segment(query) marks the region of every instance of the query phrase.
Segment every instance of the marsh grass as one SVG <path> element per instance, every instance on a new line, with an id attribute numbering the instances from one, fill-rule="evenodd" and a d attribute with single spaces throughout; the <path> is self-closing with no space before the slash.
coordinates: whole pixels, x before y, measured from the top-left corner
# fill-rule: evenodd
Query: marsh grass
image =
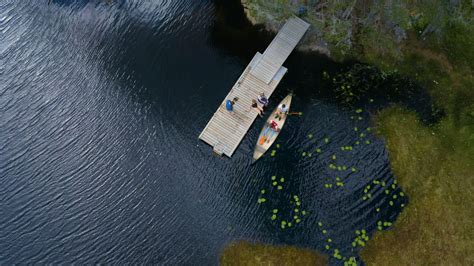
<path id="1" fill-rule="evenodd" d="M 447 117 L 436 126 L 431 128 L 421 125 L 415 114 L 398 107 L 394 107 L 383 111 L 377 118 L 379 133 L 386 138 L 392 169 L 399 179 L 403 190 L 410 196 L 410 206 L 404 210 L 396 222 L 393 230 L 377 233 L 362 252 L 362 257 L 367 264 L 388 265 L 473 265 L 474 261 L 473 251 L 474 247 L 474 210 L 471 204 L 474 200 L 474 169 L 473 146 L 463 142 L 458 129 L 452 126 L 452 121 Z"/>
<path id="2" fill-rule="evenodd" d="M 238 266 L 279 265 L 328 265 L 328 258 L 324 255 L 322 255 L 310 250 L 289 246 L 274 246 L 262 244 L 251 243 L 242 241 L 232 243 L 223 249 L 219 262 L 223 266 Z"/>

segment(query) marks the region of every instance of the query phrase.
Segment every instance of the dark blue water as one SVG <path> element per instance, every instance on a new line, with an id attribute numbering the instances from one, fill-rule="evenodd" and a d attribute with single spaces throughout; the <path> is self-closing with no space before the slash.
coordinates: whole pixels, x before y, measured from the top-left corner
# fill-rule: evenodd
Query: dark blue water
<path id="1" fill-rule="evenodd" d="M 344 257 L 357 256 L 358 249 L 351 246 L 356 230 L 365 229 L 370 236 L 377 226 L 377 221 L 394 221 L 404 200 L 398 199 L 394 207 L 387 205 L 393 195 L 400 192 L 398 187 L 386 195 L 383 187 L 373 185 L 373 180 L 384 180 L 389 187 L 393 182 L 383 141 L 367 131 L 365 138 L 358 135 L 370 125 L 370 115 L 365 111 L 355 121 L 353 110 L 343 109 L 320 95 L 313 76 L 320 76 L 322 70 L 342 67 L 320 56 L 295 53 L 287 62 L 289 73 L 272 98 L 272 107 L 291 90 L 295 91 L 293 108 L 305 114 L 290 119 L 279 139 L 275 157 L 266 156 L 254 166 L 250 165 L 254 143 L 263 122 L 258 120 L 231 159 L 216 157 L 205 143 L 199 141 L 197 137 L 254 53 L 265 48 L 271 34 L 249 27 L 236 7 L 209 1 L 115 1 L 110 5 L 102 1 L 14 1 L 0 2 L 0 224 L 0 264 L 55 263 L 113 263 L 216 264 L 221 249 L 229 242 L 241 239 L 276 244 L 292 244 L 332 254 L 337 247 Z M 272 209 L 277 208 L 289 220 L 293 215 L 294 195 L 298 195 L 306 214 L 297 226 L 280 229 L 280 218 L 271 221 Z M 272 186 L 271 175 L 286 178 L 281 191 Z M 371 185 L 372 198 L 363 201 L 364 187 Z M 261 189 L 265 189 L 267 202 L 257 204 Z M 330 163 L 350 169 L 340 171 L 329 168 Z M 341 146 L 352 145 L 353 151 L 342 151 Z M 327 238 L 331 238 L 331 248 L 326 251 Z M 345 186 L 336 187 L 336 176 Z M 302 156 L 303 152 L 312 153 L 312 157 Z M 331 189 L 324 186 L 330 183 L 335 184 Z M 323 234 L 319 221 L 327 232 Z"/>

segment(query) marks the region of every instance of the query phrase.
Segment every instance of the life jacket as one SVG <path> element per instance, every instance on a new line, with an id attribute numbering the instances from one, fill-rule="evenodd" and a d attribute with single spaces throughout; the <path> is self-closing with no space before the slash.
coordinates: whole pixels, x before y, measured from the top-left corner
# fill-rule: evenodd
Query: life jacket
<path id="1" fill-rule="evenodd" d="M 270 123 L 270 127 L 273 129 L 277 129 L 278 128 L 278 124 L 273 120 L 271 120 Z"/>

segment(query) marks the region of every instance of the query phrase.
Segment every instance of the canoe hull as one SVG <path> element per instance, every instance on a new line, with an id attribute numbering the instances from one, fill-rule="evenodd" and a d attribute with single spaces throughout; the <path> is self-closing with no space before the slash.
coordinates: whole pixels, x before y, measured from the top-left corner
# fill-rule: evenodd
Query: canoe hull
<path id="1" fill-rule="evenodd" d="M 278 111 L 278 106 L 281 104 L 285 104 L 289 109 L 291 104 L 292 96 L 291 94 L 286 96 L 274 110 L 268 118 L 259 135 L 255 148 L 253 156 L 253 160 L 255 161 L 262 157 L 265 153 L 272 145 L 280 134 L 281 130 L 287 119 L 288 115 L 286 115 L 279 120 L 275 118 Z M 268 128 L 272 119 L 278 124 L 279 131 L 277 132 L 272 130 Z"/>

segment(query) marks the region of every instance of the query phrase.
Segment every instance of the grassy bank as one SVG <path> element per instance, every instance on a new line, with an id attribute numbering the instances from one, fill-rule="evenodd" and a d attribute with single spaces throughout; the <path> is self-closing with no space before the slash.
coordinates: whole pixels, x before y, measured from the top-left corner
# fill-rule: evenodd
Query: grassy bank
<path id="1" fill-rule="evenodd" d="M 327 265 L 328 259 L 326 257 L 309 250 L 293 247 L 283 247 L 260 244 L 256 244 L 240 241 L 241 242 L 236 242 L 229 245 L 223 250 L 220 260 L 220 265 L 227 266 L 239 266 L 247 265 L 251 266 L 258 265 L 309 265 L 313 266 L 322 265 Z"/>
<path id="2" fill-rule="evenodd" d="M 265 24 L 270 29 L 276 29 L 302 6 L 307 8 L 303 18 L 313 26 L 301 48 L 322 51 L 336 60 L 356 59 L 391 72 L 395 71 L 416 81 L 428 90 L 436 105 L 444 111 L 445 115 L 437 124 L 428 127 L 421 124 L 416 114 L 396 106 L 383 110 L 373 118 L 379 135 L 385 139 L 392 168 L 411 201 L 394 225 L 393 230 L 376 233 L 362 253 L 363 260 L 369 265 L 474 265 L 474 209 L 472 205 L 474 198 L 474 24 L 473 16 L 474 8 L 471 1 L 390 1 L 281 1 L 241 0 L 251 21 Z"/>

